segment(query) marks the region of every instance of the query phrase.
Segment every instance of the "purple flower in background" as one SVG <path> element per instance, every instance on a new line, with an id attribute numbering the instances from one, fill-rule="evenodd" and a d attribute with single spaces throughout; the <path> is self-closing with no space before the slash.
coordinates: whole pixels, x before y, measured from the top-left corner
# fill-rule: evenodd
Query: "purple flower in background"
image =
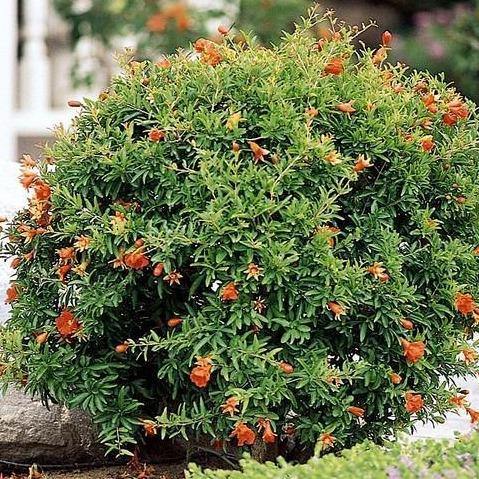
<path id="1" fill-rule="evenodd" d="M 400 458 L 401 463 L 407 467 L 407 468 L 411 469 L 414 467 L 414 463 L 410 457 L 402 455 Z"/>
<path id="2" fill-rule="evenodd" d="M 387 476 L 388 474 L 388 479 L 401 479 L 401 474 L 400 470 L 396 467 L 395 466 L 391 466 L 386 470 Z"/>

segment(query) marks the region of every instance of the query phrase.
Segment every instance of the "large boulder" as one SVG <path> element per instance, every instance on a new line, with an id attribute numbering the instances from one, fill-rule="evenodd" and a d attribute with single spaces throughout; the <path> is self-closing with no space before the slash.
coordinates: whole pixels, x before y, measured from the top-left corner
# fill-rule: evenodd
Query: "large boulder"
<path id="1" fill-rule="evenodd" d="M 27 463 L 34 462 L 56 464 L 67 464 L 85 462 L 99 462 L 104 461 L 105 450 L 98 442 L 95 430 L 89 418 L 83 413 L 79 411 L 70 411 L 65 408 L 53 405 L 48 409 L 41 404 L 40 400 L 32 399 L 17 390 L 10 390 L 4 397 L 0 398 L 0 460 Z"/>

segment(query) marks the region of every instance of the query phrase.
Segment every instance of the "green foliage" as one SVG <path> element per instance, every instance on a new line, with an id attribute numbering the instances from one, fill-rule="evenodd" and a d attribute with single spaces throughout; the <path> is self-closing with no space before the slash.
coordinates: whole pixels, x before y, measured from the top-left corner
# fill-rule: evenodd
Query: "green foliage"
<path id="1" fill-rule="evenodd" d="M 200 61 L 184 53 L 169 57 L 169 63 L 125 62 L 124 71 L 97 100 L 87 100 L 69 130 L 57 130 L 57 139 L 39 163 L 29 207 L 19 212 L 7 230 L 10 240 L 3 254 L 19 258 L 11 298 L 13 311 L 1 338 L 1 358 L 6 383 L 18 379 L 30 394 L 88 411 L 99 425 L 103 439 L 112 449 L 127 453 L 131 444 L 143 437 L 143 429 L 169 437 L 207 435 L 226 440 L 241 424 L 258 433 L 258 420 L 267 419 L 281 441 L 297 442 L 312 449 L 319 438 L 339 449 L 366 439 L 378 441 L 421 420 L 441 421 L 457 392 L 452 377 L 478 372 L 475 358 L 461 356 L 476 325 L 477 311 L 456 311 L 456 293 L 478 297 L 478 259 L 473 250 L 479 244 L 478 120 L 472 103 L 466 103 L 470 113 L 450 127 L 442 119 L 454 99 L 461 103 L 456 92 L 436 78 L 378 62 L 378 52 L 355 51 L 352 41 L 358 33 L 327 18 L 336 34 L 320 48 L 309 34 L 313 20 L 271 49 L 226 38 L 222 44 L 198 43 Z M 410 363 L 404 358 L 404 340 L 426 343 L 425 355 Z M 405 396 L 413 391 L 425 401 L 416 415 L 407 411 Z M 436 93 L 437 113 L 427 110 L 424 100 L 427 91 Z M 220 407 L 229 397 L 237 401 L 237 410 L 225 415 Z M 347 411 L 350 406 L 366 410 L 362 419 Z M 405 329 L 401 320 L 406 317 L 415 324 L 413 330 Z M 403 378 L 397 385 L 390 381 L 392 371 Z M 354 112 L 341 111 L 350 101 Z"/>
<path id="2" fill-rule="evenodd" d="M 271 463 L 261 464 L 248 458 L 241 461 L 242 471 L 202 471 L 196 466 L 190 466 L 190 471 L 187 475 L 187 479 L 347 479 L 355 478 L 374 479 L 429 479 L 454 478 L 459 479 L 476 478 L 479 474 L 479 458 L 477 454 L 479 443 L 479 436 L 477 432 L 468 437 L 464 437 L 454 441 L 417 441 L 404 445 L 393 444 L 381 447 L 368 442 L 344 451 L 340 455 L 328 454 L 320 458 L 316 457 L 309 460 L 307 464 L 299 465 L 289 464 L 280 458 L 278 466 Z"/>

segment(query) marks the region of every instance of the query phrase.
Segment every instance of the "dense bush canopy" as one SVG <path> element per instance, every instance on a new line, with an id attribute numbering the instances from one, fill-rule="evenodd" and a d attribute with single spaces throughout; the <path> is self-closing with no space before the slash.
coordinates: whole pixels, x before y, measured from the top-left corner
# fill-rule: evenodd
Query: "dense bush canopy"
<path id="1" fill-rule="evenodd" d="M 466 396 L 455 389 L 452 377 L 477 371 L 476 354 L 468 342 L 478 319 L 479 177 L 476 108 L 438 79 L 386 64 L 390 34 L 382 35 L 383 46 L 374 51 L 355 51 L 352 41 L 359 30 L 339 26 L 332 18 L 329 39 L 317 42 L 308 35 L 309 23 L 272 50 L 246 43 L 197 41 L 198 62 L 182 52 L 157 64 L 131 61 L 98 100 L 87 100 L 70 129 L 57 131 L 57 139 L 39 163 L 24 156 L 22 183 L 33 193 L 29 204 L 10 224 L 5 254 L 14 256 L 16 275 L 8 294 L 13 313 L 2 335 L 3 382 L 21 382 L 31 394 L 88 411 L 99 425 L 104 442 L 123 452 L 143 434 L 164 436 L 205 434 L 243 446 L 257 442 L 314 445 L 318 439 L 324 449 L 347 447 L 367 438 L 377 441 L 420 420 L 441 420 L 447 410 L 468 405 Z M 475 422 L 479 417 L 473 409 L 466 408 Z"/>

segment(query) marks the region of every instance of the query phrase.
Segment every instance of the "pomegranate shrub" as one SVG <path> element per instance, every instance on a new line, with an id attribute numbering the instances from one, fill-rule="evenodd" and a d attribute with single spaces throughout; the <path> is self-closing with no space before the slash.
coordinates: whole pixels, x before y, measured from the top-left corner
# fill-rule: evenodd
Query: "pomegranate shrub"
<path id="1" fill-rule="evenodd" d="M 12 306 L 11 317 L 2 331 L 1 356 L 3 384 L 20 383 L 29 394 L 90 412 L 110 450 L 125 453 L 146 435 L 208 437 L 217 444 L 287 443 L 332 450 L 347 447 L 367 438 L 378 441 L 423 420 L 441 421 L 448 410 L 465 408 L 475 422 L 479 416 L 468 404 L 466 394 L 455 387 L 453 377 L 478 372 L 472 338 L 478 319 L 479 190 L 478 121 L 474 106 L 439 78 L 386 63 L 392 36 L 385 32 L 376 51 L 356 50 L 353 41 L 358 31 L 331 20 L 331 32 L 317 43 L 308 33 L 310 23 L 269 50 L 248 41 L 237 45 L 226 31 L 222 44 L 200 39 L 194 45 L 198 59 L 181 52 L 158 63 L 124 61 L 124 70 L 96 100 L 86 100 L 69 130 L 57 129 L 56 140 L 38 161 L 24 155 L 21 181 L 30 193 L 29 204 L 9 222 L 3 255 L 12 257 L 16 271 L 6 299 Z"/>

